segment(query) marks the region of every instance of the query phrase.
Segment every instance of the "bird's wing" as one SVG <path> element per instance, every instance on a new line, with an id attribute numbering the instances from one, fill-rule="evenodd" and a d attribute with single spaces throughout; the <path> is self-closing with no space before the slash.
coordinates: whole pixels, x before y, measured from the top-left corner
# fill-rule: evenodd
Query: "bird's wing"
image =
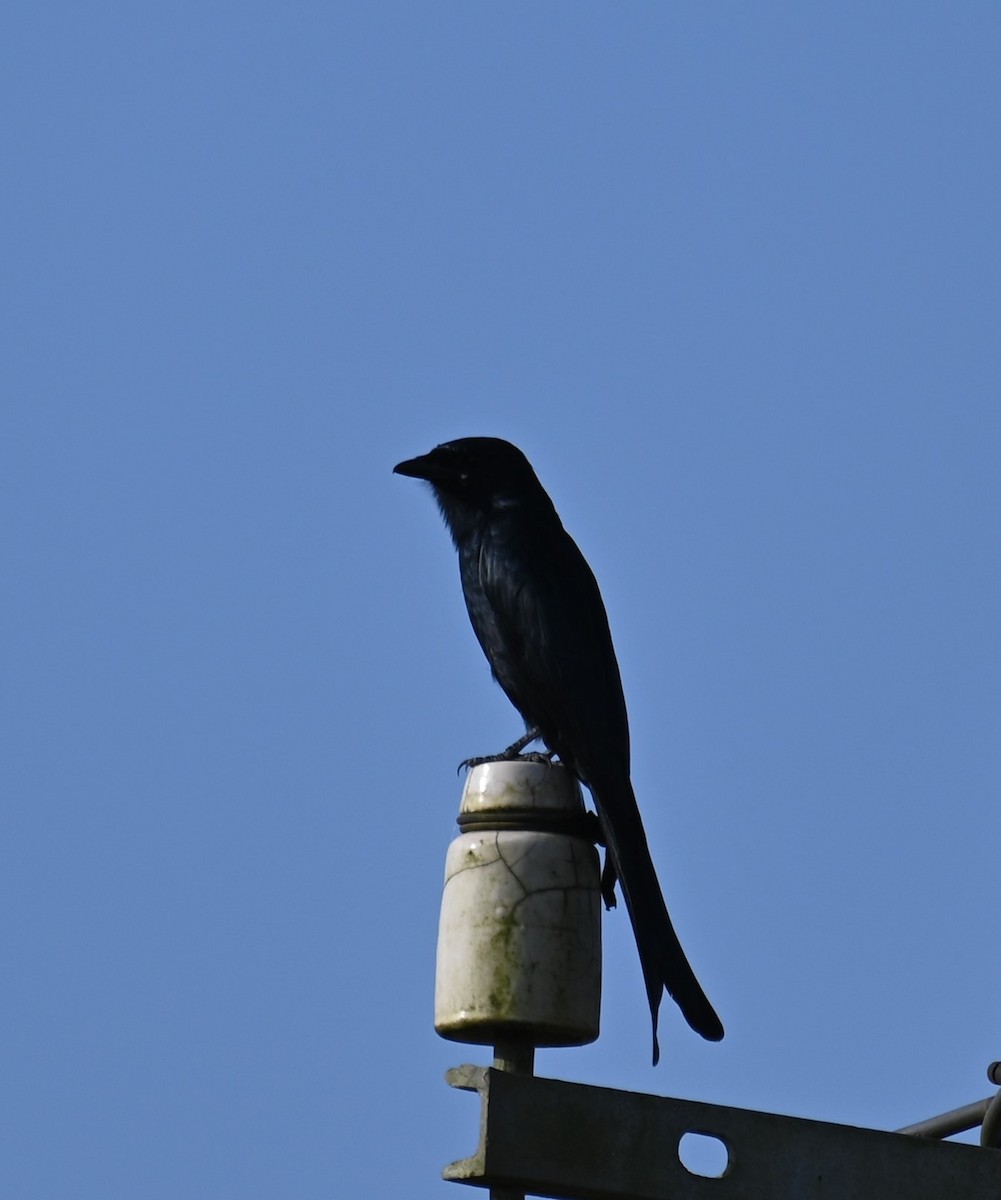
<path id="1" fill-rule="evenodd" d="M 579 549 L 561 525 L 526 530 L 498 522 L 484 540 L 479 557 L 479 583 L 497 629 L 505 662 L 490 657 L 499 681 L 529 723 L 539 725 L 548 744 L 587 781 L 597 767 L 629 777 L 628 725 L 621 683 L 605 610 L 595 578 Z"/>

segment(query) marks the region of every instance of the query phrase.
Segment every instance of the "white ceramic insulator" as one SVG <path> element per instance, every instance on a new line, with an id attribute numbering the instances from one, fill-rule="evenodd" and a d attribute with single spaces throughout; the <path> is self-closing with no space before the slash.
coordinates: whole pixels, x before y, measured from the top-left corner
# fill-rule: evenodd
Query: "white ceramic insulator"
<path id="1" fill-rule="evenodd" d="M 561 765 L 516 761 L 481 764 L 469 773 L 459 811 L 502 824 L 517 824 L 524 818 L 525 828 L 469 828 L 451 843 L 447 856 L 437 952 L 435 1028 L 442 1037 L 457 1041 L 491 1045 L 513 1036 L 537 1046 L 577 1045 L 594 1041 L 599 1034 L 601 967 L 599 862 L 596 848 L 580 831 L 583 808 L 575 779 Z M 544 831 L 530 826 L 541 817 L 545 821 L 566 819 L 569 832 Z"/>

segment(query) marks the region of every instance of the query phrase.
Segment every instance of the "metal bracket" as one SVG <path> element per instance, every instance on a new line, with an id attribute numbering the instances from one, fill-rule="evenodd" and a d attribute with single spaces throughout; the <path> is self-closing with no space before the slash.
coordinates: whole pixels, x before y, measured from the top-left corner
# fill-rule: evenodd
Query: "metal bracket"
<path id="1" fill-rule="evenodd" d="M 565 1200 L 958 1200 L 997 1200 L 1001 1195 L 1001 1151 L 716 1105 L 570 1083 L 465 1064 L 446 1073 L 449 1085 L 481 1094 L 480 1145 L 473 1157 L 451 1163 L 442 1174 L 447 1180 Z M 678 1156 L 679 1141 L 685 1133 L 700 1133 L 721 1140 L 730 1158 L 721 1176 L 714 1178 L 690 1173 Z"/>

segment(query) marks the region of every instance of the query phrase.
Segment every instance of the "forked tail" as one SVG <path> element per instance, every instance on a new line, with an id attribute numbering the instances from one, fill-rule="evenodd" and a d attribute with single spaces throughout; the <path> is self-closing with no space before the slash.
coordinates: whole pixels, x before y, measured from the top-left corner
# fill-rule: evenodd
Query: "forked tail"
<path id="1" fill-rule="evenodd" d="M 689 963 L 672 924 L 656 874 L 631 786 L 627 781 L 625 787 L 616 787 L 613 800 L 607 792 L 593 792 L 601 817 L 608 850 L 622 889 L 637 945 L 647 992 L 653 1028 L 653 1063 L 660 1061 L 657 1029 L 660 1003 L 665 988 L 678 1005 L 688 1024 L 706 1040 L 719 1041 L 724 1035 L 723 1026 Z"/>

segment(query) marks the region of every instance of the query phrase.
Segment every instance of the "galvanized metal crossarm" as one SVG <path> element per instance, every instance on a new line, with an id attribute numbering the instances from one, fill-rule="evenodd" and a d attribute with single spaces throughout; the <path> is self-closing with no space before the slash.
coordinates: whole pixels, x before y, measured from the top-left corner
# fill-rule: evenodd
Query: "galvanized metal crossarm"
<path id="1" fill-rule="evenodd" d="M 447 1072 L 450 1085 L 479 1093 L 482 1105 L 479 1147 L 472 1157 L 452 1163 L 443 1173 L 447 1180 L 565 1200 L 957 1200 L 998 1200 L 1001 1195 L 1001 1151 L 717 1105 L 570 1083 L 474 1066 L 462 1066 Z M 712 1178 L 691 1173 L 679 1159 L 679 1140 L 692 1131 L 722 1140 L 730 1158 L 722 1176 Z"/>

